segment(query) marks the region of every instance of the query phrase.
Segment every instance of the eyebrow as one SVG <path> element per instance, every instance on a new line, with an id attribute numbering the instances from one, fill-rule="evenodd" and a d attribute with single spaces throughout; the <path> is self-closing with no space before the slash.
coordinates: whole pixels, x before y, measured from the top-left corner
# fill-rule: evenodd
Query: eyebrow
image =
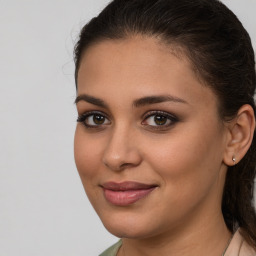
<path id="1" fill-rule="evenodd" d="M 133 106 L 136 107 L 141 107 L 146 105 L 157 104 L 155 103 L 169 102 L 182 103 L 189 104 L 186 101 L 180 98 L 170 95 L 161 95 L 157 96 L 149 96 L 138 99 L 133 102 Z"/>
<path id="2" fill-rule="evenodd" d="M 133 107 L 141 107 L 147 105 L 155 104 L 165 102 L 171 102 L 188 104 L 188 102 L 183 99 L 179 98 L 175 96 L 169 95 L 159 95 L 157 96 L 148 96 L 138 99 L 134 100 L 133 105 Z M 104 108 L 109 109 L 109 106 L 102 100 L 98 98 L 86 94 L 82 94 L 78 96 L 77 95 L 76 99 L 74 103 L 76 104 L 81 101 L 85 101 L 94 105 Z"/>
<path id="3" fill-rule="evenodd" d="M 86 94 L 82 94 L 77 96 L 74 103 L 76 104 L 81 101 L 85 101 L 94 105 L 96 105 L 103 108 L 108 108 L 108 105 L 102 100 Z"/>

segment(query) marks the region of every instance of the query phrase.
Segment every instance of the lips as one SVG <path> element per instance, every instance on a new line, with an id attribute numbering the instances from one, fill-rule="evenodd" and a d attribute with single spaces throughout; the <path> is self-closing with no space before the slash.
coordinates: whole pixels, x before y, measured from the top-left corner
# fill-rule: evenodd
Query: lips
<path id="1" fill-rule="evenodd" d="M 126 182 L 119 183 L 113 182 L 108 182 L 103 184 L 102 186 L 105 198 L 107 201 L 114 205 L 123 206 L 129 205 L 134 203 L 150 194 L 157 186 L 158 185 L 152 184 L 145 184 L 136 182 L 132 182 L 128 181 Z"/>

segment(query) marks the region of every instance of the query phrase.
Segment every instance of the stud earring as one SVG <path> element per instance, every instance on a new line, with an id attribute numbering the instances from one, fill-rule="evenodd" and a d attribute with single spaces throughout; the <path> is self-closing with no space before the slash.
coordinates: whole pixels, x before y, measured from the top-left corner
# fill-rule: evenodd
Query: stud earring
<path id="1" fill-rule="evenodd" d="M 236 163 L 236 159 L 234 155 L 232 158 L 232 159 L 234 166 Z"/>

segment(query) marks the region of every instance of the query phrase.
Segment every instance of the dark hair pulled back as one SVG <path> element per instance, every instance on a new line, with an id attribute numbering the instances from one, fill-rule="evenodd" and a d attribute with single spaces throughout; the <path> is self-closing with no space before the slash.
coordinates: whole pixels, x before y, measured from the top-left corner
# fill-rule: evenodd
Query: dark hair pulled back
<path id="1" fill-rule="evenodd" d="M 168 45 L 180 47 L 191 62 L 195 71 L 201 80 L 215 92 L 219 100 L 219 113 L 221 118 L 226 121 L 231 120 L 237 113 L 240 107 L 245 104 L 251 105 L 255 112 L 254 94 L 256 82 L 254 53 L 249 35 L 235 15 L 223 4 L 217 0 L 114 0 L 96 17 L 83 27 L 74 51 L 75 65 L 75 80 L 77 85 L 77 76 L 83 52 L 91 45 L 104 40 L 124 39 L 138 34 L 143 36 L 156 37 Z M 256 174 L 256 140 L 255 135 L 251 146 L 242 160 L 236 165 L 228 168 L 222 203 L 222 211 L 227 226 L 232 233 L 238 226 L 242 233 L 247 242 L 256 248 L 256 215 L 253 200 L 254 179 Z"/>

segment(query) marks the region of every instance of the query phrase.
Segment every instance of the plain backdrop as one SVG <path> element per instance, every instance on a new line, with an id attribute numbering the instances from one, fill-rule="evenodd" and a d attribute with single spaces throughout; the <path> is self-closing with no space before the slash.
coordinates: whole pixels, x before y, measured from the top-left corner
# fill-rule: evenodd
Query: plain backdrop
<path id="1" fill-rule="evenodd" d="M 80 29 L 87 21 L 95 15 L 107 4 L 108 0 L 0 0 L 0 158 L 0 256 L 95 256 L 117 240 L 105 230 L 88 201 L 76 170 L 73 154 L 73 139 L 77 116 L 74 103 L 75 95 L 73 53 L 73 47 Z M 224 2 L 235 12 L 251 35 L 256 50 L 256 0 L 225 0 Z"/>

